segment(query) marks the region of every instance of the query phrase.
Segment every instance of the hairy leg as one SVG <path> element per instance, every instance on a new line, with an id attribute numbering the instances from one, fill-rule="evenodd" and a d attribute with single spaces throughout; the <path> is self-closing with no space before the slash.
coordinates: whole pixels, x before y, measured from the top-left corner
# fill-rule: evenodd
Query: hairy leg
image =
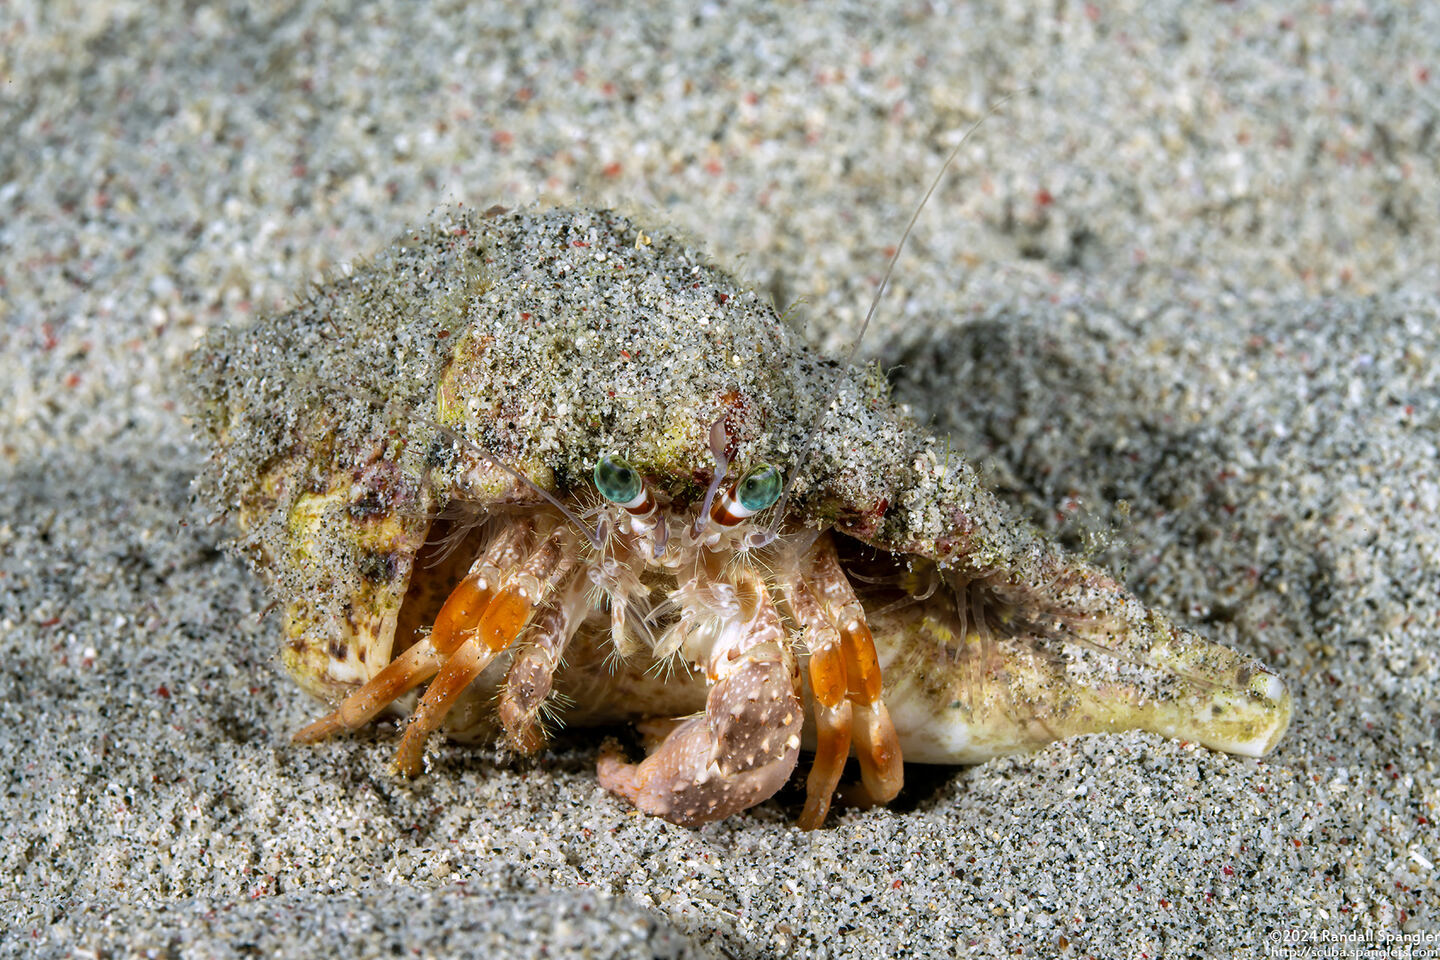
<path id="1" fill-rule="evenodd" d="M 434 676 L 465 639 L 467 631 L 474 627 L 503 581 L 507 570 L 513 569 L 525 556 L 530 525 L 516 521 L 498 531 L 441 608 L 429 636 L 421 638 L 337 706 L 335 710 L 293 734 L 294 742 L 313 743 L 339 732 L 358 729 L 400 696 Z"/>
<path id="2" fill-rule="evenodd" d="M 590 584 L 582 577 L 576 577 L 536 616 L 533 636 L 515 656 L 500 692 L 498 712 L 511 748 L 522 754 L 532 754 L 544 746 L 547 738 L 541 722 L 541 711 L 552 690 L 554 673 L 560 665 L 566 648 L 586 614 L 589 604 L 587 594 Z"/>
<path id="3" fill-rule="evenodd" d="M 467 637 L 453 652 L 427 690 L 410 721 L 397 752 L 396 768 L 410 777 L 420 772 L 425 741 L 443 722 L 459 696 L 484 670 L 497 654 L 509 648 L 529 622 L 537 607 L 544 603 L 574 566 L 575 553 L 569 530 L 558 527 L 541 541 L 513 574 L 506 578 L 472 628 L 462 628 Z"/>

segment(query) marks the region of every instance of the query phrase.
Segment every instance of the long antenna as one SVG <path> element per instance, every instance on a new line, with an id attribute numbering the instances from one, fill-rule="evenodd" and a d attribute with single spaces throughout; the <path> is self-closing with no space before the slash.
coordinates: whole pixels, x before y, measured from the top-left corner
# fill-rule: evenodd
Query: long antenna
<path id="1" fill-rule="evenodd" d="M 969 127 L 951 151 L 915 209 L 892 255 L 860 328 L 845 357 L 841 368 L 842 372 L 850 367 L 888 286 L 898 260 L 921 214 L 964 145 L 983 123 L 1018 94 L 1027 91 L 1028 87 L 1004 95 Z M 794 484 L 805 464 L 818 433 L 821 422 L 840 392 L 841 382 L 837 379 L 836 386 L 814 414 L 796 458 L 794 467 L 786 478 L 780 497 L 773 508 L 774 512 L 771 522 L 763 532 L 751 534 L 748 543 L 753 548 L 763 547 L 778 538 L 778 528 L 784 517 L 784 509 Z"/>

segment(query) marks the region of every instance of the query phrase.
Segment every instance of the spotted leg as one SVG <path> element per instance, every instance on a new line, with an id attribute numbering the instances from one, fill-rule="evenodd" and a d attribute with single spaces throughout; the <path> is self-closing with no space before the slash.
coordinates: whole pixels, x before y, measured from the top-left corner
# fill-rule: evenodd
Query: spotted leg
<path id="1" fill-rule="evenodd" d="M 630 800 L 640 810 L 686 826 L 698 826 L 739 812 L 767 799 L 786 782 L 798 758 L 803 709 L 797 690 L 798 674 L 780 619 L 762 580 L 743 568 L 733 578 L 735 602 L 730 609 L 710 612 L 722 620 L 705 665 L 710 684 L 704 715 L 678 721 L 655 751 L 639 764 L 629 763 L 610 751 L 599 760 L 598 775 L 602 787 Z"/>
<path id="2" fill-rule="evenodd" d="M 536 617 L 534 637 L 517 652 L 499 696 L 498 712 L 511 747 L 519 753 L 530 755 L 543 747 L 547 739 L 541 723 L 541 711 L 552 690 L 554 673 L 558 669 L 566 648 L 585 616 L 589 606 L 589 582 L 583 577 L 575 577 Z"/>
<path id="3" fill-rule="evenodd" d="M 360 728 L 397 698 L 435 675 L 446 661 L 464 642 L 493 598 L 508 569 L 512 569 L 524 558 L 529 530 L 528 524 L 517 522 L 505 526 L 496 534 L 440 609 L 429 636 L 419 640 L 338 705 L 335 710 L 296 732 L 292 739 L 299 743 L 317 742 L 335 733 Z"/>
<path id="4" fill-rule="evenodd" d="M 459 696 L 485 669 L 497 654 L 509 648 L 530 621 L 537 607 L 544 604 L 573 568 L 575 554 L 569 530 L 562 526 L 550 532 L 494 594 L 464 640 L 447 659 L 426 691 L 408 725 L 396 756 L 396 767 L 403 775 L 414 776 L 420 772 L 425 741 L 442 723 Z"/>
<path id="5" fill-rule="evenodd" d="M 807 588 L 818 598 L 829 623 L 838 637 L 847 699 L 851 707 L 853 741 L 862 776 L 857 799 L 865 804 L 885 804 L 897 795 L 903 784 L 903 760 L 898 738 L 881 695 L 882 677 L 872 635 L 861 605 L 840 564 L 832 538 L 827 534 L 818 538 L 805 559 L 802 577 Z M 828 648 L 822 648 L 822 686 L 829 686 L 840 673 Z M 811 675 L 814 686 L 816 669 L 812 662 Z"/>

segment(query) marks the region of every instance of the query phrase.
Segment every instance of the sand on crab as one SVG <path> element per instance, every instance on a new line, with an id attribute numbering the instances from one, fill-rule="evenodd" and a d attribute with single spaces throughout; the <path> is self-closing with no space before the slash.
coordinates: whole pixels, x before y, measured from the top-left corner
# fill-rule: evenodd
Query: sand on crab
<path id="1" fill-rule="evenodd" d="M 349 276 L 332 281 L 290 312 L 212 335 L 196 354 L 197 413 L 214 451 L 199 489 L 240 523 L 239 546 L 273 587 L 284 611 L 283 662 L 305 689 L 339 705 L 299 735 L 309 741 L 362 725 L 428 680 L 397 757 L 402 772 L 418 771 L 427 734 L 442 729 L 459 740 L 502 734 L 523 753 L 541 748 L 554 725 L 643 720 L 654 750 L 637 765 L 609 751 L 599 761 L 601 783 L 647 811 L 687 825 L 720 818 L 765 800 L 791 776 L 803 744 L 815 750 L 802 826 L 822 823 L 849 754 L 860 760 L 859 800 L 883 804 L 901 789 L 904 762 L 969 763 L 1080 733 L 1143 729 L 1254 757 L 1275 747 L 1292 710 L 1284 682 L 1253 658 L 1208 641 L 1141 603 L 1111 576 L 1049 543 L 1004 510 L 967 464 L 915 424 L 868 372 L 814 355 L 774 309 L 682 242 L 609 211 L 558 209 L 483 213 L 445 209 Z"/>

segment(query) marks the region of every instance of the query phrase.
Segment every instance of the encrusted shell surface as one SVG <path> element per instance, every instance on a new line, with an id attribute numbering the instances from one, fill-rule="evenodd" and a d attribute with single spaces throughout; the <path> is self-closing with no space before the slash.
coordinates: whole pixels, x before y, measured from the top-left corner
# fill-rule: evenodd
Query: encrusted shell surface
<path id="1" fill-rule="evenodd" d="M 334 700 L 387 663 L 416 560 L 434 518 L 461 501 L 474 510 L 533 501 L 537 495 L 480 453 L 482 447 L 547 491 L 563 494 L 583 487 L 598 456 L 621 451 L 659 491 L 694 499 L 715 469 L 706 441 L 710 423 L 725 419 L 735 464 L 771 462 L 797 474 L 788 520 L 812 527 L 830 527 L 880 549 L 949 566 L 966 576 L 1003 571 L 1019 606 L 1042 584 L 1047 602 L 1112 625 L 1109 666 L 1162 660 L 1155 683 L 1165 684 L 1167 662 L 1245 691 L 1251 667 L 1211 661 L 1216 648 L 1135 601 L 1108 576 L 1045 542 L 1002 510 L 966 462 L 888 401 L 883 378 L 860 368 L 845 369 L 812 353 L 769 303 L 673 237 L 647 233 L 622 214 L 580 208 L 499 213 L 447 208 L 343 279 L 326 284 L 297 308 L 248 327 L 216 331 L 197 353 L 195 382 L 200 420 L 216 451 L 198 485 L 211 502 L 237 513 L 244 551 L 272 582 L 285 611 L 285 664 L 308 690 Z M 1222 746 L 1254 740 L 1256 718 L 1238 710 L 1209 741 Z M 934 630 L 895 624 L 895 643 L 934 646 Z M 804 462 L 797 463 L 809 427 L 819 426 Z"/>

